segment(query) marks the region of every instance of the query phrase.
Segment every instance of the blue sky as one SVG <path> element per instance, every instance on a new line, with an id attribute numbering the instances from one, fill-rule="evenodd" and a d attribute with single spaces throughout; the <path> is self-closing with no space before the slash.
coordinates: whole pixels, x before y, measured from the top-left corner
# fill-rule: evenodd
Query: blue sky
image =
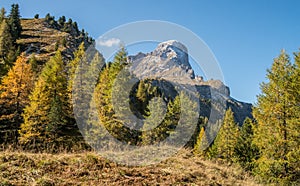
<path id="1" fill-rule="evenodd" d="M 293 52 L 299 51 L 300 45 L 300 15 L 299 13 L 300 1 L 285 0 L 264 0 L 242 1 L 237 0 L 209 1 L 196 0 L 192 1 L 166 0 L 153 0 L 149 1 L 135 0 L 109 0 L 105 1 L 95 0 L 85 1 L 63 0 L 41 1 L 27 0 L 13 1 L 7 0 L 0 3 L 8 12 L 12 3 L 18 3 L 20 6 L 21 16 L 25 18 L 33 17 L 37 12 L 42 18 L 49 12 L 57 18 L 63 15 L 78 22 L 80 28 L 84 28 L 92 37 L 96 38 L 108 31 L 120 25 L 135 21 L 150 20 L 160 20 L 172 22 L 183 26 L 192 31 L 205 41 L 216 57 L 222 69 L 224 76 L 226 85 L 230 87 L 231 91 L 231 96 L 239 100 L 254 103 L 259 92 L 259 83 L 265 81 L 266 69 L 270 67 L 275 57 L 279 54 L 281 49 L 285 49 L 291 56 Z"/>

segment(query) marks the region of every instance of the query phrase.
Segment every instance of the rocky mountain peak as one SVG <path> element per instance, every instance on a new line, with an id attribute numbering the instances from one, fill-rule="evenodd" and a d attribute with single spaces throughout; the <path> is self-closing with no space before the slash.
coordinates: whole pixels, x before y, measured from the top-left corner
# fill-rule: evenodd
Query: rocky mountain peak
<path id="1" fill-rule="evenodd" d="M 161 57 L 163 59 L 167 60 L 167 59 L 175 63 L 175 65 L 178 65 L 184 68 L 192 69 L 189 63 L 188 58 L 188 51 L 186 47 L 181 43 L 175 40 L 171 40 L 164 42 L 160 43 L 154 51 L 153 51 L 152 55 Z"/>
<path id="2" fill-rule="evenodd" d="M 161 57 L 169 58 L 188 57 L 188 52 L 186 47 L 181 43 L 175 40 L 171 40 L 164 42 L 160 43 L 154 51 L 153 53 L 156 54 L 161 55 Z"/>
<path id="3" fill-rule="evenodd" d="M 149 53 L 145 54 L 141 52 L 134 56 L 129 56 L 129 60 L 131 64 L 130 70 L 132 71 L 134 75 L 141 79 L 146 78 L 163 79 L 182 84 L 197 85 L 204 85 L 209 86 L 217 90 L 226 96 L 230 96 L 230 92 L 228 87 L 224 85 L 222 81 L 216 80 L 212 80 L 204 81 L 202 77 L 197 75 L 195 76 L 194 72 L 189 62 L 188 51 L 187 47 L 183 44 L 178 41 L 174 40 L 170 40 L 158 44 L 154 51 Z"/>
<path id="4" fill-rule="evenodd" d="M 137 55 L 133 56 L 129 56 L 129 61 L 132 63 L 131 70 L 138 78 L 162 78 L 170 80 L 174 80 L 180 78 L 181 80 L 185 79 L 190 80 L 195 78 L 194 72 L 189 62 L 188 57 L 187 48 L 183 44 L 179 42 L 174 40 L 164 42 L 160 43 L 154 51 L 146 54 L 142 53 L 138 53 Z"/>

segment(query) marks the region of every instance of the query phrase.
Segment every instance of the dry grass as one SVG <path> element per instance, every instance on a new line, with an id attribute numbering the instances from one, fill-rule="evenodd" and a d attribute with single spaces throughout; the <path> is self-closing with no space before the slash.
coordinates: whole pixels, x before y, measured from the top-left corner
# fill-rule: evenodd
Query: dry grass
<path id="1" fill-rule="evenodd" d="M 21 21 L 22 27 L 23 29 L 21 39 L 17 42 L 24 43 L 30 43 L 41 42 L 45 43 L 49 45 L 55 43 L 57 40 L 57 38 L 62 38 L 68 35 L 66 32 L 62 32 L 58 30 L 46 27 L 44 19 L 24 19 Z"/>
<path id="2" fill-rule="evenodd" d="M 193 156 L 190 152 L 184 150 L 175 156 L 165 161 L 158 164 L 144 167 L 134 167 L 120 166 L 101 157 L 92 152 L 73 154 L 64 153 L 58 154 L 36 154 L 21 152 L 4 151 L 0 153 L 0 185 L 248 185 L 257 185 L 250 176 L 243 172 L 240 168 L 220 163 L 212 162 L 204 160 L 198 157 Z"/>

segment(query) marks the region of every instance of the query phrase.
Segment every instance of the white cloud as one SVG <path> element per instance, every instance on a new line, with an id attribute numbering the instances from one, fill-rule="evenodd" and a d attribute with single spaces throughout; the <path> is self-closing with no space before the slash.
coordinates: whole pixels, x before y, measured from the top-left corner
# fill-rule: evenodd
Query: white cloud
<path id="1" fill-rule="evenodd" d="M 97 40 L 97 44 L 101 46 L 109 47 L 116 46 L 120 45 L 121 41 L 120 39 L 115 38 L 111 38 L 106 40 L 102 38 L 100 38 Z"/>

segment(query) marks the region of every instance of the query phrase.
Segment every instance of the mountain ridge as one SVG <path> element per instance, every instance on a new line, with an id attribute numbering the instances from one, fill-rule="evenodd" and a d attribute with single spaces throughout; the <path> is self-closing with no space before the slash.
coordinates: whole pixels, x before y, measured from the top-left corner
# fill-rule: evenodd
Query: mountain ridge
<path id="1" fill-rule="evenodd" d="M 24 52 L 27 58 L 34 56 L 36 59 L 42 63 L 44 63 L 50 59 L 50 57 L 54 56 L 57 49 L 59 49 L 62 53 L 65 62 L 66 61 L 70 60 L 74 57 L 74 53 L 77 49 L 79 45 L 84 41 L 86 48 L 92 44 L 92 41 L 83 33 L 79 31 L 72 26 L 70 31 L 63 30 L 50 21 L 45 18 L 32 19 L 28 18 L 21 19 L 22 30 L 20 38 L 16 42 L 20 47 L 21 52 Z"/>

